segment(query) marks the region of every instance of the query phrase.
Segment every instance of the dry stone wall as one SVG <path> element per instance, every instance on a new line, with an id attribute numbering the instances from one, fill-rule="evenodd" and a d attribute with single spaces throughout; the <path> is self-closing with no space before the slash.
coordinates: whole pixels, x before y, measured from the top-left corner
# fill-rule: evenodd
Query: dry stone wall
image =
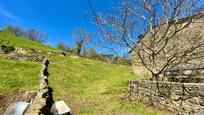
<path id="1" fill-rule="evenodd" d="M 197 113 L 204 110 L 204 83 L 196 84 L 198 83 L 179 83 L 173 82 L 157 81 L 137 80 L 130 80 L 129 83 L 129 93 L 131 97 L 131 98 L 135 98 L 143 101 L 148 104 L 152 105 L 161 109 L 168 110 L 172 112 L 174 112 L 178 114 L 190 114 Z"/>
<path id="2" fill-rule="evenodd" d="M 28 107 L 25 113 L 25 115 L 35 115 L 46 114 L 46 115 L 50 113 L 50 111 L 49 111 L 51 107 L 53 102 L 52 95 L 52 91 L 50 87 L 48 85 L 48 77 L 49 73 L 48 72 L 48 67 L 49 61 L 46 57 L 43 61 L 42 66 L 41 73 L 40 71 L 39 83 L 40 85 L 39 86 L 40 88 L 38 92 L 37 91 L 37 96 L 34 98 L 33 103 L 32 101 L 29 107 Z"/>

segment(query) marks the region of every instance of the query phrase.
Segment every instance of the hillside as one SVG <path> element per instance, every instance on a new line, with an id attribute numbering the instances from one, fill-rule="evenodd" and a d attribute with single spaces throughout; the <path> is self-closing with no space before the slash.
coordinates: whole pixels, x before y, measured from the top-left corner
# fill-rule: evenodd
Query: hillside
<path id="1" fill-rule="evenodd" d="M 120 115 L 122 114 L 135 115 L 133 114 L 142 115 L 155 115 L 161 112 L 154 112 L 151 108 L 147 108 L 139 102 L 131 102 L 124 98 L 127 94 L 127 80 L 132 79 L 138 79 L 139 77 L 134 76 L 130 67 L 116 65 L 112 65 L 107 63 L 76 57 L 70 56 L 62 57 L 51 55 L 46 54 L 45 56 L 49 58 L 51 62 L 50 61 L 48 72 L 49 70 L 49 83 L 53 90 L 53 96 L 55 101 L 60 100 L 64 100 L 71 109 L 72 115 L 87 114 L 94 115 L 103 114 L 116 114 Z M 22 61 L 12 60 L 4 57 L 0 57 L 0 102 L 1 100 L 1 96 L 5 96 L 11 93 L 19 92 L 24 91 L 36 91 L 38 88 L 38 76 L 40 69 L 41 62 L 31 62 L 27 60 Z M 15 43 L 17 47 L 22 47 L 38 49 L 50 51 L 60 51 L 58 50 L 41 44 L 3 33 L 0 33 L 0 38 L 8 41 L 8 39 L 11 43 Z M 2 109 L 0 107 L 0 112 Z"/>
<path id="2" fill-rule="evenodd" d="M 49 56 L 52 62 L 49 67 L 50 76 L 49 77 L 50 84 L 54 91 L 53 94 L 55 100 L 63 100 L 69 105 L 71 109 L 73 114 L 115 114 L 130 113 L 134 114 L 139 113 L 142 115 L 149 114 L 142 105 L 128 102 L 122 99 L 127 93 L 127 80 L 137 78 L 131 74 L 131 69 L 126 67 L 120 67 L 116 65 L 112 65 L 105 63 L 100 62 L 81 58 L 69 58 L 53 57 Z M 155 114 L 154 112 L 150 114 Z"/>
<path id="3" fill-rule="evenodd" d="M 46 45 L 44 45 L 41 43 L 35 42 L 30 40 L 24 39 L 20 37 L 15 36 L 4 32 L 0 32 L 0 42 L 2 41 L 4 43 L 8 43 L 9 41 L 9 44 L 15 44 L 15 47 L 30 48 L 36 49 L 40 50 L 51 51 L 59 52 L 60 50 L 57 49 Z"/>
<path id="4" fill-rule="evenodd" d="M 5 57 L 0 57 L 0 76 L 1 74 L 0 81 L 0 96 L 5 95 L 9 93 L 14 92 L 20 90 L 37 90 L 38 88 L 38 75 L 40 68 L 40 63 L 25 61 L 16 61 L 4 58 Z"/>

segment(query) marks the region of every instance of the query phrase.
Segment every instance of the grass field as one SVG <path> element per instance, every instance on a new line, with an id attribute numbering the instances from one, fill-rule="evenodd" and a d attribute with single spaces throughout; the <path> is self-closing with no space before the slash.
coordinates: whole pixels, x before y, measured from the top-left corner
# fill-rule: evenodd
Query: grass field
<path id="1" fill-rule="evenodd" d="M 53 94 L 55 100 L 64 100 L 68 104 L 72 111 L 74 115 L 84 114 L 89 115 L 98 115 L 115 114 L 119 115 L 124 114 L 133 115 L 137 114 L 138 115 L 156 115 L 156 112 L 148 111 L 142 104 L 138 103 L 130 102 L 126 100 L 121 100 L 127 93 L 127 80 L 132 79 L 137 79 L 139 78 L 133 75 L 132 76 L 132 72 L 131 68 L 122 66 L 114 65 L 109 64 L 91 60 L 80 58 L 71 58 L 53 57 L 49 57 L 51 61 L 49 68 L 50 75 L 49 78 L 50 84 L 54 91 Z"/>
<path id="2" fill-rule="evenodd" d="M 15 61 L 1 57 L 0 58 L 0 95 L 4 95 L 9 93 L 21 90 L 23 91 L 26 90 L 37 90 L 38 88 L 38 76 L 40 69 L 40 63 L 25 61 Z"/>
<path id="3" fill-rule="evenodd" d="M 50 72 L 49 79 L 49 85 L 53 88 L 53 92 L 54 100 L 64 100 L 68 105 L 71 109 L 71 113 L 74 115 L 110 115 L 114 114 L 119 115 L 155 115 L 160 113 L 152 110 L 154 109 L 147 108 L 142 104 L 138 102 L 131 102 L 127 100 L 122 99 L 127 95 L 127 80 L 134 79 L 139 79 L 139 77 L 133 75 L 130 67 L 115 65 L 110 64 L 91 60 L 83 58 L 60 57 L 56 56 L 50 56 L 46 56 L 51 60 L 48 71 Z M 36 62 L 24 61 L 15 61 L 0 57 L 0 95 L 6 95 L 13 92 L 17 91 L 38 90 L 38 75 L 40 71 L 41 63 Z M 16 46 L 21 47 L 40 49 L 51 51 L 57 51 L 56 49 L 34 42 L 0 32 L 0 39 L 4 39 L 9 40 L 13 43 L 16 43 Z"/>
<path id="4" fill-rule="evenodd" d="M 122 99 L 127 93 L 127 80 L 132 79 L 139 79 L 131 73 L 131 68 L 123 66 L 113 65 L 105 63 L 82 58 L 70 58 L 62 57 L 48 56 L 51 61 L 49 65 L 49 81 L 50 85 L 53 89 L 53 94 L 54 100 L 64 100 L 68 104 L 72 111 L 72 115 L 78 115 L 82 114 L 89 115 L 96 115 L 115 114 L 119 115 L 123 114 L 134 115 L 134 114 L 141 115 L 155 115 L 158 113 L 147 109 L 144 105 L 140 103 L 127 101 Z M 13 92 L 17 91 L 38 90 L 38 75 L 41 67 L 40 63 L 25 61 L 15 61 L 0 57 L 0 95 L 6 95 Z"/>

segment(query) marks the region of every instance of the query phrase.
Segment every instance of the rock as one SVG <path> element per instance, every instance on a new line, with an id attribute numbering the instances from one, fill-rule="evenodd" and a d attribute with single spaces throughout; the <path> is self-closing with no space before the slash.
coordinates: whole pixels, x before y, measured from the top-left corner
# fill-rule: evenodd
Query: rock
<path id="1" fill-rule="evenodd" d="M 186 70 L 182 72 L 186 75 L 191 75 L 193 71 L 191 70 Z"/>
<path id="2" fill-rule="evenodd" d="M 18 54 L 25 54 L 23 55 L 28 54 L 29 50 L 24 48 L 20 48 L 16 47 L 14 52 Z"/>
<path id="3" fill-rule="evenodd" d="M 79 56 L 71 56 L 71 58 L 79 58 Z"/>

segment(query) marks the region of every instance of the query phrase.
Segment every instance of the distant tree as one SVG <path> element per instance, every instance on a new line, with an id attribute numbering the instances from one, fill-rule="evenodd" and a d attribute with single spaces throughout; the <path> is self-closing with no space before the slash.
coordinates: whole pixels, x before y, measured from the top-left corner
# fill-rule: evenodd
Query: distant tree
<path id="1" fill-rule="evenodd" d="M 12 34 L 13 34 L 17 36 L 25 37 L 24 34 L 27 34 L 25 32 L 21 27 L 17 26 L 12 26 Z"/>
<path id="2" fill-rule="evenodd" d="M 57 48 L 63 50 L 63 51 L 67 51 L 69 48 L 64 42 L 59 42 L 56 46 Z"/>
<path id="3" fill-rule="evenodd" d="M 39 30 L 35 29 L 24 30 L 24 29 L 18 26 L 6 25 L 7 26 L 3 27 L 1 31 L 4 32 L 6 32 L 14 35 L 19 36 L 23 38 L 28 39 L 34 41 L 40 42 L 41 43 L 48 39 L 48 36 L 44 33 Z"/>
<path id="4" fill-rule="evenodd" d="M 93 56 L 97 55 L 97 53 L 95 49 L 93 48 L 91 48 L 90 51 L 89 51 L 91 56 Z"/>
<path id="5" fill-rule="evenodd" d="M 26 30 L 28 31 L 26 32 L 29 40 L 36 41 L 41 43 L 48 39 L 48 36 L 44 33 L 36 29 L 28 29 L 30 30 Z"/>
<path id="6" fill-rule="evenodd" d="M 75 29 L 74 32 L 74 36 L 76 43 L 76 48 L 77 52 L 76 52 L 79 57 L 80 55 L 80 54 L 82 50 L 83 47 L 85 47 L 84 44 L 85 46 L 85 41 L 90 38 L 90 34 L 87 32 L 85 28 L 79 27 Z"/>
<path id="7" fill-rule="evenodd" d="M 24 37 L 25 38 L 24 34 L 25 35 L 26 34 L 24 30 L 22 30 L 24 29 L 18 26 L 15 26 L 7 25 L 3 27 L 2 31 L 5 32 L 18 36 Z"/>
<path id="8" fill-rule="evenodd" d="M 6 32 L 12 34 L 12 26 L 11 25 L 7 25 L 2 28 L 2 32 Z"/>
<path id="9" fill-rule="evenodd" d="M 82 38 L 81 40 L 77 40 L 76 42 L 77 48 L 77 55 L 79 56 L 81 52 L 83 46 L 84 40 Z"/>

